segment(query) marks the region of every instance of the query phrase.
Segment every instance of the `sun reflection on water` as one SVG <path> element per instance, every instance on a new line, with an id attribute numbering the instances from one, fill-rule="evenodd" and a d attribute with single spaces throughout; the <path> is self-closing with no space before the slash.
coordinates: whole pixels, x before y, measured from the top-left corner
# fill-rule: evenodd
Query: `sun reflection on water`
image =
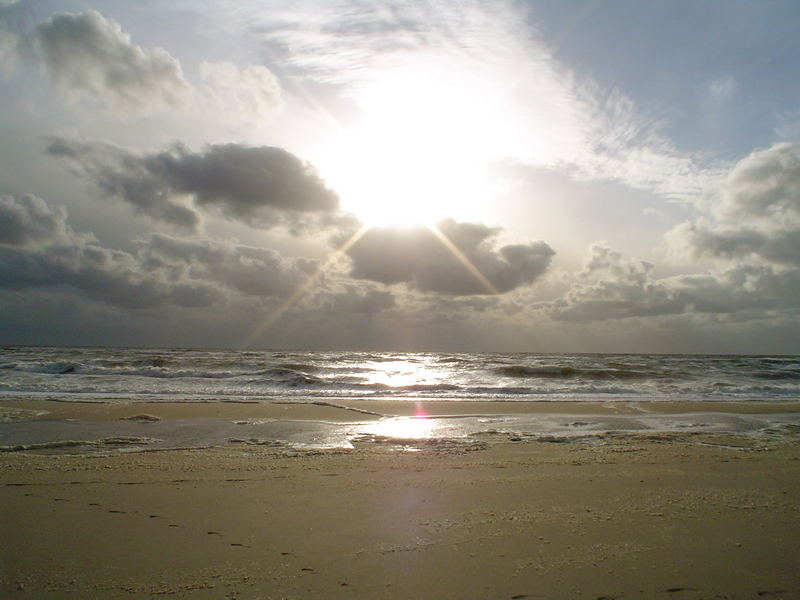
<path id="1" fill-rule="evenodd" d="M 370 424 L 364 428 L 363 433 L 382 437 L 404 439 L 423 439 L 433 437 L 433 434 L 437 428 L 436 422 L 427 418 L 424 416 L 402 417 L 394 417 Z"/>

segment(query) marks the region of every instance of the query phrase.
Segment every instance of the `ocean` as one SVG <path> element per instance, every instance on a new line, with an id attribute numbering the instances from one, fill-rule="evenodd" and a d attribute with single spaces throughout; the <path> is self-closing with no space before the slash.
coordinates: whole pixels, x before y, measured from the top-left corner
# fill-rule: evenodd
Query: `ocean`
<path id="1" fill-rule="evenodd" d="M 328 351 L 266 351 L 140 348 L 8 347 L 0 348 L 0 396 L 42 396 L 63 401 L 227 401 L 283 398 L 306 399 L 384 398 L 396 400 L 435 399 L 469 401 L 579 401 L 588 402 L 618 400 L 666 401 L 797 401 L 800 397 L 800 356 L 604 354 L 456 353 L 429 352 L 415 353 Z"/>
<path id="2" fill-rule="evenodd" d="M 485 353 L 232 350 L 86 347 L 37 347 L 5 346 L 0 351 L 0 447 L 130 438 L 132 446 L 174 447 L 225 444 L 233 440 L 254 440 L 308 447 L 351 447 L 354 440 L 385 438 L 472 439 L 484 433 L 499 433 L 515 436 L 548 436 L 553 439 L 590 440 L 608 432 L 641 431 L 719 432 L 776 435 L 800 427 L 800 413 L 790 407 L 800 401 L 800 356 Z M 132 406 L 156 413 L 158 403 L 308 404 L 346 409 L 351 419 L 326 419 L 174 420 L 147 424 L 147 437 L 141 436 L 142 423 L 120 422 L 112 423 L 64 422 L 14 409 L 25 399 Z M 461 410 L 421 420 L 381 411 L 381 403 L 409 402 L 418 405 L 431 401 L 459 402 Z M 541 406 L 549 402 L 561 407 L 573 401 L 598 406 L 635 405 L 631 414 L 589 410 L 585 418 L 558 409 L 541 411 Z M 714 408 L 728 402 L 771 405 L 769 413 L 735 414 Z M 648 409 L 662 403 L 699 403 L 706 408 L 689 413 Z M 538 411 L 508 411 L 509 403 L 537 403 Z M 462 405 L 480 401 L 481 410 L 472 414 Z M 372 412 L 358 410 L 356 403 L 369 400 Z M 498 409 L 487 411 L 485 402 Z"/>

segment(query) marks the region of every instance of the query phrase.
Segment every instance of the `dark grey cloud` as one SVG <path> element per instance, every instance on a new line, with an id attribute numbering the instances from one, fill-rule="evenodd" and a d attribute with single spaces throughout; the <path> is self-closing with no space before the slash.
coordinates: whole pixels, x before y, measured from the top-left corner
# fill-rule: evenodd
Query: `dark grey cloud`
<path id="1" fill-rule="evenodd" d="M 710 228 L 692 223 L 684 223 L 670 230 L 668 237 L 674 248 L 682 248 L 683 252 L 697 258 L 706 256 L 735 261 L 750 258 L 755 258 L 771 263 L 800 267 L 800 229 L 779 231 L 765 231 L 746 227 L 736 228 Z"/>
<path id="2" fill-rule="evenodd" d="M 20 199 L 4 196 L 0 202 L 0 217 L 7 217 L 12 227 L 0 229 L 0 288 L 21 290 L 28 289 L 70 290 L 102 303 L 126 308 L 141 309 L 170 305 L 185 307 L 198 307 L 222 303 L 232 296 L 266 298 L 287 296 L 307 279 L 317 268 L 317 262 L 304 259 L 285 259 L 273 251 L 210 240 L 182 239 L 156 233 L 137 241 L 137 252 L 130 253 L 101 246 L 92 235 L 75 233 L 66 222 L 66 211 L 48 206 L 42 199 L 30 196 Z"/>
<path id="3" fill-rule="evenodd" d="M 206 304 L 219 299 L 220 292 L 208 282 L 186 280 L 167 281 L 158 274 L 144 269 L 137 257 L 128 253 L 101 247 L 91 235 L 75 233 L 67 224 L 65 210 L 52 208 L 40 199 L 29 196 L 19 200 L 9 197 L 2 198 L 3 215 L 13 215 L 14 235 L 3 235 L 0 241 L 0 287 L 14 289 L 37 288 L 68 288 L 80 291 L 90 298 L 106 303 L 129 308 L 145 308 L 168 303 L 187 305 Z"/>
<path id="4" fill-rule="evenodd" d="M 82 95 L 93 99 L 105 108 L 142 111 L 165 105 L 175 106 L 181 104 L 190 88 L 184 79 L 179 62 L 165 50 L 159 47 L 146 49 L 131 43 L 130 36 L 123 32 L 119 24 L 94 10 L 76 14 L 60 13 L 53 16 L 38 26 L 35 34 L 45 66 L 56 88 L 67 97 Z"/>
<path id="5" fill-rule="evenodd" d="M 263 227 L 283 225 L 298 229 L 313 224 L 317 215 L 331 216 L 338 207 L 338 196 L 325 185 L 312 166 L 281 148 L 264 146 L 254 147 L 235 144 L 210 145 L 200 152 L 194 152 L 179 144 L 163 152 L 139 155 L 117 146 L 95 142 L 81 142 L 57 138 L 51 140 L 47 150 L 49 154 L 67 160 L 76 173 L 93 183 L 102 194 L 121 200 L 131 205 L 137 213 L 187 229 L 195 229 L 200 220 L 197 208 L 214 209 L 227 217 L 249 225 Z"/>
<path id="6" fill-rule="evenodd" d="M 139 250 L 138 255 L 146 268 L 163 272 L 171 279 L 178 278 L 213 282 L 224 289 L 255 296 L 288 296 L 319 268 L 317 261 L 301 258 L 287 259 L 271 249 L 258 248 L 209 239 L 186 239 L 155 233 L 138 241 Z"/>
<path id="7" fill-rule="evenodd" d="M 72 244 L 55 244 L 28 250 L 17 247 L 0 246 L 0 287 L 14 289 L 37 288 L 70 288 L 81 292 L 93 299 L 106 303 L 129 308 L 147 308 L 169 303 L 184 305 L 206 304 L 219 299 L 220 295 L 215 287 L 202 282 L 185 281 L 179 282 L 168 282 L 155 275 L 143 271 L 135 257 L 123 252 L 111 250 L 92 243 L 82 243 L 75 239 Z"/>
<path id="8" fill-rule="evenodd" d="M 482 322 L 496 322 L 506 316 L 506 303 L 503 297 L 495 295 L 491 296 L 477 295 L 473 296 L 440 296 L 423 298 L 417 305 L 409 304 L 408 313 L 419 319 L 427 320 L 431 323 L 443 324 L 447 323 L 454 324 L 460 323 L 464 324 Z"/>
<path id="9" fill-rule="evenodd" d="M 168 182 L 164 181 L 149 171 L 144 159 L 120 147 L 110 144 L 95 142 L 81 142 L 62 139 L 51 139 L 46 150 L 51 155 L 66 160 L 72 168 L 75 174 L 87 180 L 94 185 L 102 196 L 121 200 L 131 205 L 136 213 L 188 230 L 195 230 L 200 222 L 200 216 L 195 209 L 185 204 L 177 191 L 172 190 Z"/>
<path id="10" fill-rule="evenodd" d="M 756 219 L 771 227 L 800 227 L 800 144 L 780 143 L 768 149 L 752 153 L 735 166 L 727 179 L 720 213 L 723 218 L 736 221 L 743 219 Z"/>
<path id="11" fill-rule="evenodd" d="M 18 199 L 3 194 L 0 198 L 0 244 L 4 244 L 16 246 L 28 246 L 43 243 L 51 243 L 56 240 L 67 240 L 69 233 L 66 224 L 66 211 L 62 208 L 49 206 L 44 200 L 33 195 L 28 195 Z"/>
<path id="12" fill-rule="evenodd" d="M 394 308 L 397 304 L 395 296 L 388 291 L 369 288 L 365 289 L 361 286 L 348 285 L 341 291 L 328 292 L 323 294 L 318 298 L 319 306 L 318 310 L 329 315 L 374 315 L 383 311 Z"/>
<path id="13" fill-rule="evenodd" d="M 404 283 L 410 288 L 424 292 L 436 292 L 454 296 L 488 294 L 493 292 L 427 227 L 407 228 L 374 228 L 367 231 L 361 239 L 346 251 L 352 261 L 351 277 L 389 284 Z M 438 224 L 439 230 L 458 250 L 463 256 L 498 292 L 503 293 L 531 283 L 545 272 L 554 254 L 553 250 L 544 242 L 510 245 L 496 248 L 494 242 L 499 230 L 480 224 L 456 222 L 452 220 L 444 220 Z"/>

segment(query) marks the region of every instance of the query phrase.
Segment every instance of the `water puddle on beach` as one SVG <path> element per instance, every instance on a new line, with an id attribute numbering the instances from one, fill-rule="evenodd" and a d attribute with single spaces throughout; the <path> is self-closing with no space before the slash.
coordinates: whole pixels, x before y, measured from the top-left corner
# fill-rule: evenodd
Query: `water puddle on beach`
<path id="1" fill-rule="evenodd" d="M 375 443 L 388 444 L 405 449 L 423 444 L 467 444 L 492 438 L 533 441 L 550 441 L 597 443 L 607 434 L 661 434 L 665 435 L 708 434 L 744 435 L 775 439 L 800 433 L 800 413 L 750 415 L 708 412 L 702 413 L 659 415 L 579 415 L 571 414 L 430 416 L 388 417 L 366 421 L 334 422 L 319 420 L 196 418 L 189 419 L 94 421 L 60 420 L 23 415 L 12 422 L 0 422 L 0 450 L 84 453 L 107 451 L 185 448 L 243 445 L 280 446 L 297 449 L 350 449 L 356 444 Z"/>

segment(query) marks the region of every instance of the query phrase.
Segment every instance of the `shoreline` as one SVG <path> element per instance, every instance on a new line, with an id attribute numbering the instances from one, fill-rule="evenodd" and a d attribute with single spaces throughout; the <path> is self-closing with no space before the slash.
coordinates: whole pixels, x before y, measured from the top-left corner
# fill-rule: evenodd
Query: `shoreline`
<path id="1" fill-rule="evenodd" d="M 660 436 L 664 442 L 670 439 L 739 438 L 755 441 L 790 438 L 800 433 L 800 403 L 684 403 L 486 402 L 430 401 L 426 402 L 358 400 L 343 402 L 281 400 L 256 404 L 219 402 L 185 403 L 170 402 L 80 403 L 24 398 L 0 403 L 0 452 L 92 453 L 120 451 L 141 451 L 234 446 L 241 444 L 281 446 L 298 449 L 352 449 L 355 443 L 369 440 L 405 449 L 435 443 L 452 444 L 488 443 L 493 439 L 534 440 L 603 444 L 608 437 Z"/>
<path id="2" fill-rule="evenodd" d="M 313 398 L 266 398 L 238 401 L 206 399 L 200 400 L 130 400 L 88 401 L 8 395 L 0 397 L 0 407 L 7 406 L 29 410 L 47 411 L 51 418 L 78 418 L 91 419 L 120 417 L 138 409 L 158 410 L 172 418 L 218 416 L 235 418 L 244 417 L 287 415 L 291 418 L 309 418 L 311 413 L 323 413 L 330 417 L 342 410 L 377 416 L 413 416 L 421 412 L 428 416 L 472 415 L 555 414 L 639 414 L 643 413 L 670 414 L 700 412 L 713 412 L 742 414 L 800 413 L 800 400 L 771 401 L 679 400 L 607 400 L 585 401 L 531 400 L 446 400 L 423 398 L 415 399 Z"/>

